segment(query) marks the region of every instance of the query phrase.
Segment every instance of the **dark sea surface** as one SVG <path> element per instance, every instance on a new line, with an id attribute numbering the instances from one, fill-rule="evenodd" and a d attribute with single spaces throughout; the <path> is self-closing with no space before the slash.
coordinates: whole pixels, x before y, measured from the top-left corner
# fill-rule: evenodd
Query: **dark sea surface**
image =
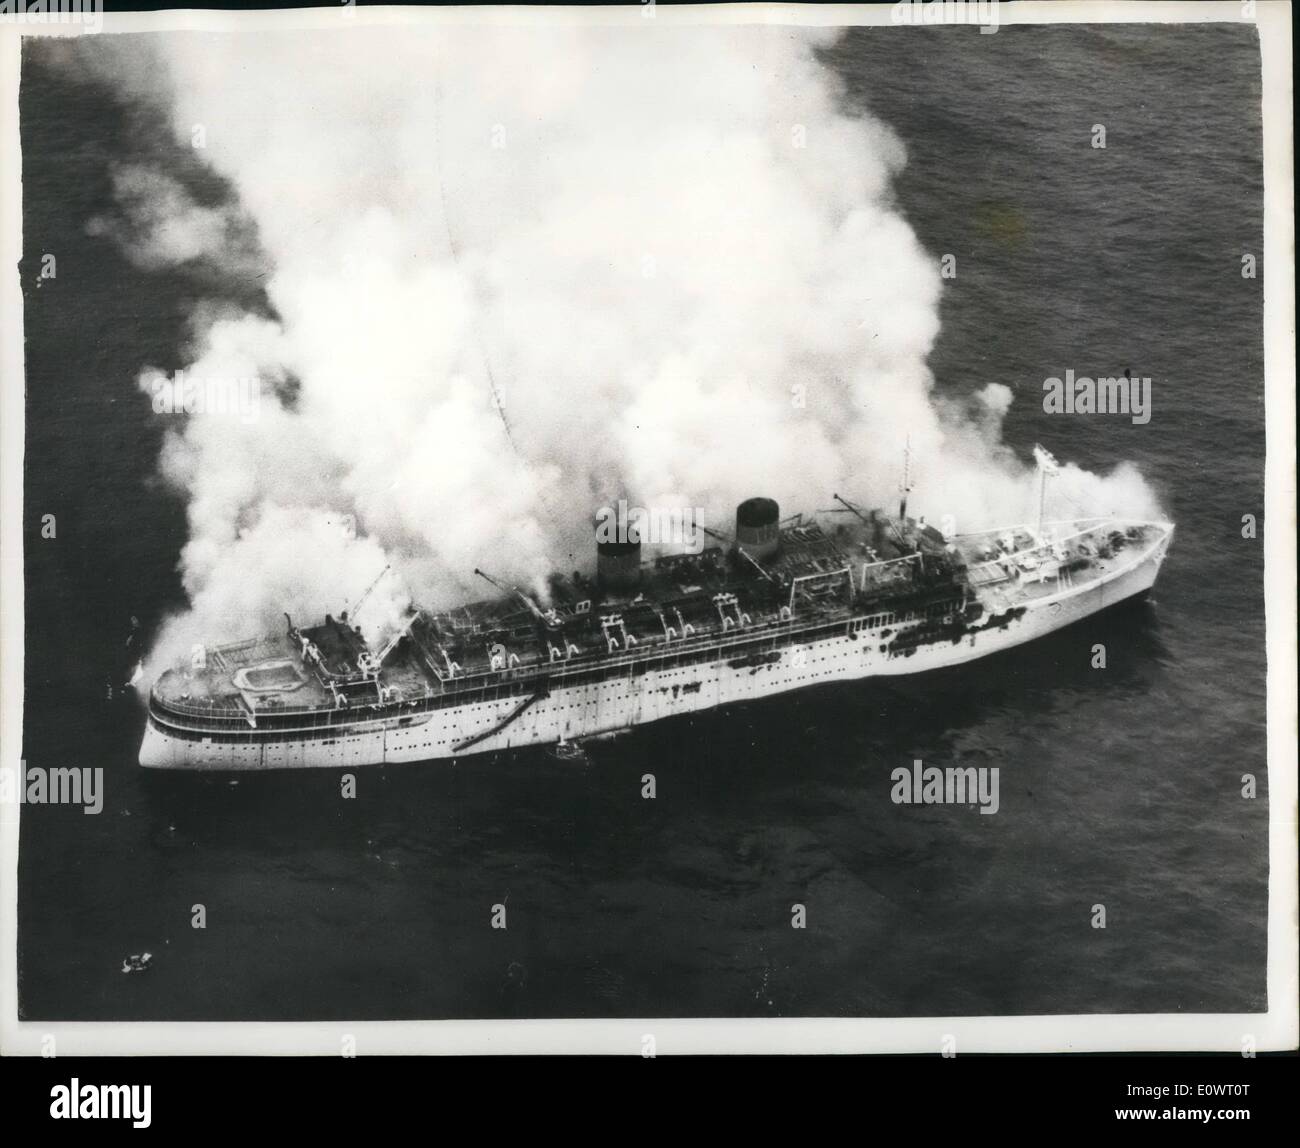
<path id="1" fill-rule="evenodd" d="M 144 365 L 176 370 L 190 307 L 221 289 L 198 271 L 141 272 L 85 227 L 109 203 L 108 163 L 137 157 L 170 164 L 213 201 L 229 192 L 144 113 L 127 113 L 89 73 L 56 69 L 28 44 L 22 86 L 27 366 L 25 758 L 29 766 L 102 766 L 108 790 L 103 814 L 29 805 L 22 812 L 19 894 L 20 1013 L 25 1020 L 699 1016 L 869 1016 L 1262 1010 L 1266 1007 L 1267 801 L 1262 541 L 1241 538 L 1242 514 L 1263 515 L 1262 193 L 1258 38 L 1250 26 L 855 31 L 823 56 L 844 77 L 847 99 L 888 121 L 909 149 L 896 197 L 929 252 L 958 256 L 931 365 L 946 394 L 1002 381 L 1017 390 L 1005 437 L 1025 455 L 1033 441 L 1093 469 L 1132 458 L 1161 490 L 1179 531 L 1154 596 L 995 659 L 914 679 L 829 686 L 738 710 L 663 723 L 591 748 L 589 765 L 560 764 L 540 752 L 360 771 L 358 799 L 341 801 L 336 770 L 231 778 L 148 774 L 135 764 L 144 713 L 123 684 L 139 653 L 125 645 L 135 614 L 146 638 L 182 597 L 175 565 L 186 536 L 183 505 L 154 478 L 163 425 L 134 383 Z M 1152 422 L 1043 415 L 1041 383 L 1069 367 L 1084 375 L 1132 372 L 1153 378 Z M 890 771 L 912 762 L 1001 768 L 1001 811 L 891 804 Z M 122 976 L 124 956 L 155 953 L 147 975 Z M 44 252 L 56 253 L 58 277 L 36 288 Z M 508 905 L 508 930 L 489 928 L 491 905 Z M 1241 278 L 1242 254 L 1259 257 L 1261 278 Z M 1089 667 L 1095 642 L 1107 645 L 1108 669 Z M 641 799 L 644 772 L 656 774 L 658 799 Z M 44 513 L 57 515 L 57 539 L 40 539 Z M 1258 777 L 1258 799 L 1242 799 L 1243 773 Z M 792 904 L 806 905 L 808 928 L 791 929 Z M 190 928 L 193 905 L 206 906 L 207 929 Z M 1090 146 L 1095 123 L 1107 127 L 1106 150 Z M 1107 928 L 1091 927 L 1093 905 L 1106 905 Z"/>

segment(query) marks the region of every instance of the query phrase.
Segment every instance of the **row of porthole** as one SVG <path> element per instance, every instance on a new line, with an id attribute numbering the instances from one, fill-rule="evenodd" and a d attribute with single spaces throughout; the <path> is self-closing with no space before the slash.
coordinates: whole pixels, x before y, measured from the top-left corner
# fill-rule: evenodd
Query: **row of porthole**
<path id="1" fill-rule="evenodd" d="M 436 742 L 431 741 L 427 741 L 414 746 L 409 746 L 405 748 L 428 748 L 434 745 L 445 745 L 449 739 L 443 739 Z M 557 709 L 566 709 L 573 708 L 579 705 L 585 705 L 591 703 L 572 703 L 570 706 L 554 707 Z M 794 680 L 803 681 L 808 679 L 806 678 L 821 676 L 818 674 L 802 675 Z M 337 742 L 331 741 L 322 744 L 329 745 L 333 745 Z M 825 656 L 816 660 L 825 661 Z M 476 721 L 475 726 L 483 723 Z M 359 738 L 346 740 L 362 740 Z M 231 747 L 232 751 L 236 747 Z"/>
<path id="2" fill-rule="evenodd" d="M 568 709 L 591 704 L 589 702 L 571 703 L 571 705 L 552 707 L 556 709 Z M 446 743 L 446 738 L 435 743 L 431 741 L 421 743 L 415 748 L 426 748 L 436 744 L 441 745 Z M 491 716 L 476 720 L 474 724 L 475 729 L 486 721 L 493 720 Z M 804 680 L 808 677 L 817 675 L 802 675 L 795 680 Z M 685 671 L 673 672 L 670 676 L 677 676 Z M 825 661 L 827 656 L 822 656 L 816 661 Z M 336 744 L 331 741 L 323 744 L 329 745 Z M 491 703 L 479 703 L 486 705 Z M 611 686 L 603 688 L 614 688 Z M 350 740 L 360 740 L 358 739 L 346 739 Z M 843 641 L 848 639 L 839 639 Z"/>

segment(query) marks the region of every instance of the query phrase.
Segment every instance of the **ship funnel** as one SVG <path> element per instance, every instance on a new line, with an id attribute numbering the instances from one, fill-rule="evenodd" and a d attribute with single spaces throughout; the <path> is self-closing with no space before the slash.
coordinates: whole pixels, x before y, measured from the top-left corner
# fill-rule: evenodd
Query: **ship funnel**
<path id="1" fill-rule="evenodd" d="M 736 543 L 751 557 L 758 560 L 768 557 L 778 549 L 780 539 L 779 530 L 779 507 L 777 501 L 762 497 L 753 497 L 739 504 L 736 513 Z"/>
<path id="2" fill-rule="evenodd" d="M 598 541 L 596 545 L 597 553 L 597 579 L 602 588 L 609 590 L 631 590 L 639 584 L 641 573 L 641 543 L 637 541 Z"/>

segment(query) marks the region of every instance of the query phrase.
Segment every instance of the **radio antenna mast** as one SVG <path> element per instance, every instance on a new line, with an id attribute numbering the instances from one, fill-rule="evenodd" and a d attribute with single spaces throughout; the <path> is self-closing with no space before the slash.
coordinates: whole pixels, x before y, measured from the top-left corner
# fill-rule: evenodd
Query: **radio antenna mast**
<path id="1" fill-rule="evenodd" d="M 903 470 L 899 488 L 900 492 L 899 519 L 901 525 L 906 526 L 907 498 L 912 486 L 910 467 L 911 460 L 910 433 L 906 440 Z"/>
<path id="2" fill-rule="evenodd" d="M 1055 477 L 1059 472 L 1059 466 L 1056 459 L 1044 448 L 1039 444 L 1035 444 L 1033 452 L 1040 474 L 1039 503 L 1038 509 L 1037 532 L 1041 541 L 1045 512 L 1047 484 L 1048 477 Z"/>

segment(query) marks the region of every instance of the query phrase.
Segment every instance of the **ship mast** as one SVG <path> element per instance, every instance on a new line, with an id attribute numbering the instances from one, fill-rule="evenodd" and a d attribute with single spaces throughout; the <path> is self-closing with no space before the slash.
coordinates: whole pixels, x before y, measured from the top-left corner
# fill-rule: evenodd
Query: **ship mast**
<path id="1" fill-rule="evenodd" d="M 1039 444 L 1034 444 L 1033 453 L 1039 469 L 1039 498 L 1037 524 L 1037 533 L 1041 542 L 1045 513 L 1047 483 L 1048 477 L 1055 477 L 1059 472 L 1059 467 L 1056 459 L 1044 448 Z"/>
<path id="2" fill-rule="evenodd" d="M 899 487 L 900 493 L 899 518 L 901 527 L 906 525 L 907 498 L 912 486 L 910 467 L 911 457 L 910 438 L 910 433 L 906 440 L 903 469 Z"/>

